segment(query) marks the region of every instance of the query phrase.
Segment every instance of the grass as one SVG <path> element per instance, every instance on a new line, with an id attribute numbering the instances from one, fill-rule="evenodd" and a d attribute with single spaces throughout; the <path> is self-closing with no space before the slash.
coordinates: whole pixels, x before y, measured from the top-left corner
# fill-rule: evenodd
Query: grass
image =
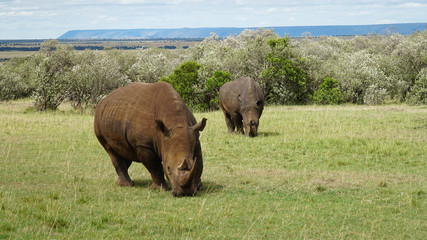
<path id="1" fill-rule="evenodd" d="M 402 105 L 369 107 L 365 106 L 267 106 L 261 120 L 258 138 L 252 139 L 227 133 L 223 116 L 219 111 L 195 114 L 197 119 L 208 118 L 207 126 L 201 135 L 205 169 L 202 178 L 206 189 L 194 197 L 174 198 L 170 192 L 147 189 L 152 180 L 142 164 L 132 164 L 130 174 L 136 184 L 135 188 L 115 187 L 116 175 L 108 156 L 97 141 L 92 131 L 93 115 L 78 114 L 65 105 L 55 112 L 40 113 L 32 111 L 27 100 L 0 104 L 0 239 L 389 239 L 427 239 L 427 108 Z"/>

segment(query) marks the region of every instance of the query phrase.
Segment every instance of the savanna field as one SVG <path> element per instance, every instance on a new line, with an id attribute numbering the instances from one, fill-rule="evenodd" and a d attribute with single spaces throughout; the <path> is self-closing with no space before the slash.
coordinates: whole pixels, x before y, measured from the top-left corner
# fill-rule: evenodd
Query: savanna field
<path id="1" fill-rule="evenodd" d="M 174 198 L 170 192 L 148 189 L 152 179 L 142 164 L 134 163 L 130 168 L 130 175 L 137 185 L 132 188 L 115 186 L 117 176 L 107 154 L 98 142 L 93 132 L 93 114 L 80 113 L 65 103 L 56 111 L 36 112 L 29 99 L 0 103 L 0 239 L 427 239 L 427 110 L 426 106 L 390 105 L 377 106 L 355 105 L 323 106 L 267 106 L 260 121 L 259 136 L 253 139 L 227 132 L 223 115 L 220 111 L 195 113 L 196 119 L 207 118 L 208 122 L 200 137 L 204 159 L 204 171 L 202 177 L 205 189 L 192 197 Z"/>

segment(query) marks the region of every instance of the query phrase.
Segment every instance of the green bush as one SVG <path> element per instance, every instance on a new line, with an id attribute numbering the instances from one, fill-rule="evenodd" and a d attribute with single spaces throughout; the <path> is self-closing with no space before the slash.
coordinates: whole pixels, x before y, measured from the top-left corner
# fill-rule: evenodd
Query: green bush
<path id="1" fill-rule="evenodd" d="M 309 78 L 304 69 L 299 66 L 303 64 L 303 60 L 297 57 L 289 44 L 289 37 L 274 39 L 270 39 L 268 42 L 272 51 L 268 54 L 267 61 L 268 67 L 262 72 L 262 83 L 260 84 L 263 88 L 268 102 L 276 104 L 302 104 L 307 103 L 310 98 L 310 95 L 307 86 L 309 82 Z"/>
<path id="2" fill-rule="evenodd" d="M 219 108 L 218 106 L 219 98 L 219 90 L 224 83 L 231 81 L 231 74 L 227 71 L 216 71 L 212 77 L 207 80 L 205 88 L 205 95 L 206 99 L 205 102 L 208 106 L 209 107 L 205 110 L 215 110 Z"/>
<path id="3" fill-rule="evenodd" d="M 180 95 L 184 101 L 189 107 L 198 108 L 205 108 L 205 106 L 200 106 L 201 102 L 197 102 L 198 97 L 195 93 L 198 86 L 198 71 L 201 66 L 195 61 L 190 61 L 182 63 L 177 69 L 176 68 L 171 75 L 162 77 L 159 81 L 165 81 L 172 85 L 177 91 Z"/>
<path id="4" fill-rule="evenodd" d="M 315 103 L 318 104 L 341 104 L 343 100 L 343 95 L 340 89 L 337 88 L 338 83 L 336 79 L 332 78 L 325 78 L 323 83 L 319 86 L 319 90 L 317 90 L 314 94 L 313 98 Z"/>

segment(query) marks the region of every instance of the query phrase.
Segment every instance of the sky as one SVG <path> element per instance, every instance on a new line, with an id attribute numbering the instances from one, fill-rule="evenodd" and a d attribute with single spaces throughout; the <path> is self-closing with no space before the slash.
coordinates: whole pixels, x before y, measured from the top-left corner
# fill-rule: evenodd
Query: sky
<path id="1" fill-rule="evenodd" d="M 281 1 L 273 0 L 269 1 L 255 0 L 115 0 L 63 0 L 0 0 L 0 39 L 48 39 L 57 38 L 69 30 L 118 29 L 138 29 L 218 27 L 263 27 L 286 26 L 352 25 L 403 23 L 427 23 L 427 0 L 414 0 L 410 1 L 392 0 L 307 0 Z"/>

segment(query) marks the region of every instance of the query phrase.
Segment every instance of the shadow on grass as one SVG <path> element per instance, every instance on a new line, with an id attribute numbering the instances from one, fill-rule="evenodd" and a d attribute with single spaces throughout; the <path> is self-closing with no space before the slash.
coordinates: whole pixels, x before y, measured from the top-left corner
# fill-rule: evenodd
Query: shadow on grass
<path id="1" fill-rule="evenodd" d="M 150 179 L 139 179 L 133 180 L 134 182 L 134 187 L 139 188 L 147 188 L 147 189 L 151 186 L 152 182 L 152 181 L 151 177 Z"/>
<path id="2" fill-rule="evenodd" d="M 203 186 L 203 190 L 198 192 L 202 195 L 206 194 L 219 192 L 224 188 L 222 185 L 209 181 L 203 181 L 202 179 Z M 150 179 L 136 179 L 138 180 L 134 180 L 134 187 L 139 188 L 145 188 L 149 189 L 152 183 L 152 180 Z M 168 183 L 170 187 L 170 183 L 168 181 Z"/>
<path id="3" fill-rule="evenodd" d="M 281 134 L 278 132 L 258 132 L 258 137 L 266 137 L 277 136 Z"/>
<path id="4" fill-rule="evenodd" d="M 202 180 L 203 185 L 203 189 L 204 190 L 200 191 L 201 195 L 205 195 L 206 194 L 220 192 L 225 187 L 221 185 L 210 181 L 204 181 Z"/>

